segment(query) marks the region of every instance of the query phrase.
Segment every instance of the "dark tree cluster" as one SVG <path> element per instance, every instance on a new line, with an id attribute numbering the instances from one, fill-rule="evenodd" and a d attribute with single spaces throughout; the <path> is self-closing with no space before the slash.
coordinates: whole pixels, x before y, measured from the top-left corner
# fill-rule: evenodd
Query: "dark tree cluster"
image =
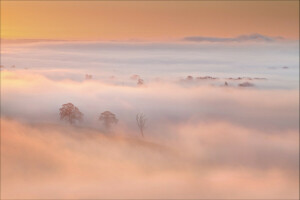
<path id="1" fill-rule="evenodd" d="M 73 124 L 77 121 L 81 121 L 83 119 L 83 115 L 76 106 L 75 106 L 71 103 L 66 103 L 68 104 L 63 104 L 61 108 L 59 109 L 60 113 L 59 112 L 61 121 L 62 120 L 66 120 L 68 123 Z"/>
<path id="2" fill-rule="evenodd" d="M 60 119 L 63 120 L 67 121 L 68 123 L 72 125 L 76 123 L 77 120 L 79 122 L 83 120 L 83 113 L 80 112 L 78 108 L 71 103 L 66 103 L 68 104 L 63 104 L 61 108 L 59 110 Z M 115 114 L 109 111 L 105 111 L 100 114 L 98 120 L 101 121 L 106 129 L 109 130 L 113 124 L 117 124 L 118 120 Z M 146 123 L 146 119 L 144 114 L 140 113 L 136 115 L 136 121 L 141 134 L 144 138 L 144 131 Z"/>
<path id="3" fill-rule="evenodd" d="M 102 113 L 101 114 L 99 117 L 99 121 L 102 121 L 105 127 L 108 129 L 110 128 L 112 124 L 117 124 L 118 120 L 115 115 L 116 114 L 114 114 L 109 111 L 106 111 Z"/>

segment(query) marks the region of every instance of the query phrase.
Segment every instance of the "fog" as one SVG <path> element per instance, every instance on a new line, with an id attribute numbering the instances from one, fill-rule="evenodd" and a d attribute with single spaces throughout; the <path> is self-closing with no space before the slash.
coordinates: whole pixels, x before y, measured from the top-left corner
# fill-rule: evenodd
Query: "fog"
<path id="1" fill-rule="evenodd" d="M 148 117 L 152 128 L 159 128 L 163 127 L 169 123 L 177 123 L 191 121 L 197 122 L 202 121 L 220 120 L 238 124 L 249 128 L 266 130 L 264 129 L 282 130 L 289 129 L 298 130 L 298 124 L 299 95 L 297 90 L 286 90 L 280 89 L 264 90 L 260 90 L 254 87 L 246 88 L 235 86 L 188 85 L 175 82 L 176 83 L 163 82 L 161 81 L 149 83 L 143 87 L 138 87 L 133 80 L 134 85 L 125 85 L 111 84 L 95 80 L 89 80 L 80 82 L 69 80 L 56 81 L 39 74 L 33 74 L 27 71 L 13 72 L 2 71 L 2 115 L 15 118 L 26 121 L 39 121 L 59 123 L 58 110 L 62 104 L 70 102 L 79 108 L 85 115 L 82 123 L 95 128 L 98 126 L 97 119 L 101 112 L 108 110 L 116 114 L 120 121 L 128 126 L 135 126 L 135 115 L 140 112 L 145 113 Z"/>
<path id="2" fill-rule="evenodd" d="M 172 137 L 161 139 L 140 138 L 132 136 L 102 134 L 100 131 L 93 129 L 50 124 L 21 124 L 12 120 L 2 119 L 2 198 L 9 198 L 94 198 L 236 198 L 294 198 L 298 196 L 298 160 L 298 133 L 294 131 L 287 131 L 274 134 L 250 130 L 223 122 L 176 125 L 171 128 Z"/>
<path id="3" fill-rule="evenodd" d="M 1 198 L 23 199 L 76 198 L 119 198 L 130 199 L 147 198 L 168 199 L 173 198 L 196 199 L 204 198 L 241 199 L 284 199 L 299 198 L 299 84 L 298 45 L 291 41 L 243 43 L 191 43 L 185 42 L 148 44 L 142 43 L 42 41 L 33 43 L 7 44 L 2 47 L 1 58 L 1 170 Z M 59 110 L 64 103 L 72 103 L 84 114 L 83 120 L 72 125 L 60 119 Z M 111 111 L 119 121 L 108 130 L 98 118 L 103 111 Z M 144 113 L 147 119 L 144 133 L 145 137 L 141 136 L 136 121 L 137 113 Z M 144 84 L 137 84 L 139 78 L 143 80 Z M 252 87 L 242 87 L 247 83 Z"/>
<path id="4" fill-rule="evenodd" d="M 223 43 L 190 43 L 184 42 L 162 43 L 128 42 L 71 42 L 57 41 L 55 42 L 44 42 L 3 45 L 1 50 L 2 57 L 1 59 L 2 65 L 9 67 L 13 65 L 20 69 L 37 70 L 52 79 L 63 79 L 82 80 L 84 73 L 92 74 L 94 78 L 101 80 L 113 76 L 120 79 L 120 83 L 125 82 L 127 77 L 133 74 L 140 74 L 145 80 L 150 80 L 154 78 L 169 79 L 173 80 L 179 78 L 183 78 L 189 75 L 196 76 L 201 76 L 205 75 L 221 77 L 223 78 L 244 76 L 269 78 L 268 82 L 260 83 L 261 87 L 268 88 L 297 88 L 298 84 L 299 63 L 298 65 L 299 45 L 298 41 L 261 42 Z M 285 65 L 289 69 L 282 69 Z"/>

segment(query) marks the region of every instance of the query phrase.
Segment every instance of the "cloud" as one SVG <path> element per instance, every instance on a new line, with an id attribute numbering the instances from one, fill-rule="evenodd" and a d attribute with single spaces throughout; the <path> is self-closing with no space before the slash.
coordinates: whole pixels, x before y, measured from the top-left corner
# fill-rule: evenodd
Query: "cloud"
<path id="1" fill-rule="evenodd" d="M 164 123 L 178 123 L 193 119 L 197 121 L 224 120 L 247 127 L 255 129 L 272 129 L 276 130 L 297 129 L 299 116 L 298 111 L 299 107 L 298 103 L 299 97 L 298 90 L 284 90 L 280 89 L 266 90 L 261 90 L 256 87 L 251 88 L 233 87 L 226 88 L 218 86 L 202 85 L 194 85 L 178 84 L 177 82 L 163 81 L 146 81 L 146 87 L 137 87 L 136 81 L 125 78 L 133 84 L 119 84 L 119 82 L 108 82 L 100 80 L 74 81 L 66 79 L 62 80 L 53 80 L 44 75 L 23 70 L 25 71 L 2 71 L 2 85 L 1 111 L 3 116 L 12 117 L 23 120 L 36 121 L 43 121 L 59 122 L 58 111 L 62 104 L 70 102 L 79 108 L 84 114 L 84 125 L 95 127 L 99 127 L 99 123 L 97 120 L 101 112 L 108 110 L 116 114 L 118 119 L 131 127 L 136 128 L 135 117 L 137 113 L 142 112 L 146 114 L 152 129 L 159 129 L 164 127 Z"/>
<path id="2" fill-rule="evenodd" d="M 15 45 L 26 44 L 37 43 L 41 43 L 58 42 L 64 42 L 68 40 L 61 40 L 45 39 L 5 39 L 1 38 L 1 43 L 5 45 L 10 44 L 11 46 L 11 44 Z"/>
<path id="3" fill-rule="evenodd" d="M 81 43 L 46 44 L 8 47 L 3 55 L 5 68 L 1 68 L 1 161 L 1 198 L 22 199 L 103 198 L 128 198 L 154 198 L 158 199 L 169 198 L 208 198 L 212 199 L 223 198 L 266 198 L 271 199 L 278 198 L 287 199 L 299 197 L 299 164 L 299 103 L 298 66 L 298 47 L 273 44 L 238 45 L 218 44 L 152 45 Z M 84 115 L 83 121 L 71 127 L 59 119 L 59 109 L 63 103 L 72 102 Z M 100 114 L 107 110 L 115 114 L 119 121 L 108 132 L 98 120 Z M 144 140 L 140 135 L 136 122 L 136 114 L 141 112 L 146 115 L 147 121 Z M 136 73 L 145 80 L 145 87 L 137 87 L 136 81 L 129 78 Z M 279 73 L 265 66 L 286 66 L 290 69 Z M 236 87 L 239 82 L 250 81 L 256 85 L 250 88 Z M 162 61 L 176 58 L 182 61 L 178 65 L 176 59 L 166 65 Z M 219 87 L 226 80 L 232 87 Z M 200 59 L 207 59 L 212 62 L 202 64 Z M 92 79 L 85 80 L 85 74 L 92 75 Z M 267 82 L 253 77 L 267 77 Z M 189 81 L 178 81 L 187 77 Z M 193 58 L 193 63 L 185 62 Z"/>
<path id="4" fill-rule="evenodd" d="M 37 71 L 41 73 L 52 79 L 60 80 L 65 79 L 70 79 L 80 81 L 84 80 L 84 75 L 87 74 L 93 75 L 93 79 L 98 80 L 103 80 L 114 75 L 121 82 L 127 84 L 130 76 L 134 74 L 140 75 L 147 82 L 151 79 L 158 78 L 166 80 L 172 80 L 180 78 L 184 78 L 189 75 L 194 77 L 207 76 L 223 78 L 228 77 L 263 77 L 269 80 L 255 85 L 260 88 L 298 88 L 298 78 L 299 64 L 298 66 L 299 43 L 293 42 L 254 43 L 250 44 L 246 43 L 239 43 L 235 45 L 228 43 L 188 43 L 184 42 L 170 43 L 136 43 L 70 42 L 50 42 L 21 45 L 4 45 L 1 49 L 1 63 L 6 69 L 11 71 L 26 68 L 31 71 Z M 265 70 L 271 67 L 290 66 L 283 74 L 280 70 Z M 9 67 L 13 65 L 17 67 L 14 69 Z M 279 75 L 282 82 L 278 79 Z"/>
<path id="5" fill-rule="evenodd" d="M 259 34 L 251 34 L 249 35 L 242 35 L 235 37 L 221 38 L 223 37 L 212 37 L 194 36 L 190 36 L 183 38 L 184 41 L 199 42 L 252 42 L 250 41 L 257 42 L 272 42 L 284 39 L 281 37 L 271 37 Z"/>
<path id="6" fill-rule="evenodd" d="M 70 198 L 95 198 L 99 199 L 108 198 L 185 198 L 223 198 L 227 196 L 231 198 L 279 198 L 288 199 L 299 196 L 298 167 L 298 133 L 294 131 L 287 131 L 280 134 L 268 134 L 267 138 L 264 132 L 250 130 L 224 122 L 202 123 L 183 123 L 170 127 L 166 132 L 172 132 L 173 137 L 147 137 L 143 139 L 134 136 L 128 137 L 121 134 L 107 135 L 96 129 L 47 123 L 21 123 L 15 120 L 1 118 L 2 129 L 1 176 L 1 192 L 2 198 L 13 199 L 51 198 L 55 199 Z M 19 192 L 14 192 L 17 186 Z"/>

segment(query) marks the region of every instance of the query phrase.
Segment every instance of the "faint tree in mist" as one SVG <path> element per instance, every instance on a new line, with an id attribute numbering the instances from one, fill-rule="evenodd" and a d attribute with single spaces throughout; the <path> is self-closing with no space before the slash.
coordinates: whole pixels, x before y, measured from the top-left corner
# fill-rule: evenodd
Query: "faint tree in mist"
<path id="1" fill-rule="evenodd" d="M 85 78 L 86 80 L 90 80 L 94 77 L 93 76 L 89 74 L 85 74 Z"/>
<path id="2" fill-rule="evenodd" d="M 138 87 L 139 86 L 143 86 L 144 84 L 144 80 L 140 78 L 139 78 L 137 82 Z"/>
<path id="3" fill-rule="evenodd" d="M 144 138 L 144 131 L 146 123 L 146 119 L 147 120 L 144 114 L 142 113 L 138 113 L 136 116 L 136 121 L 140 131 L 141 134 Z"/>
<path id="4" fill-rule="evenodd" d="M 186 77 L 187 82 L 188 81 L 192 81 L 194 79 L 193 76 L 190 75 Z"/>
<path id="5" fill-rule="evenodd" d="M 112 124 L 117 124 L 118 120 L 115 115 L 116 114 L 114 114 L 109 111 L 106 111 L 102 113 L 101 114 L 99 117 L 99 121 L 102 121 L 106 129 L 109 129 L 110 128 Z"/>
<path id="6" fill-rule="evenodd" d="M 240 87 L 252 87 L 255 85 L 249 82 L 244 82 L 237 85 Z"/>
<path id="7" fill-rule="evenodd" d="M 74 124 L 76 120 L 79 121 L 81 121 L 83 118 L 83 113 L 80 112 L 78 108 L 71 103 L 66 103 L 68 104 L 63 104 L 61 108 L 59 109 L 60 113 L 59 112 L 60 118 L 61 120 L 65 120 L 71 124 Z"/>

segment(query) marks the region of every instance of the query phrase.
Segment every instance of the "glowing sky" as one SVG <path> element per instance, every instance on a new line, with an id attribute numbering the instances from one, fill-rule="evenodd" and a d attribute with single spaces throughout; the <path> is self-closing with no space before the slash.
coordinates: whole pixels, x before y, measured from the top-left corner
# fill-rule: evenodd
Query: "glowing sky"
<path id="1" fill-rule="evenodd" d="M 122 2 L 96 1 L 66 1 L 62 2 L 54 1 L 30 1 L 22 2 L 18 1 L 12 2 L 5 1 L 1 3 L 1 38 L 18 39 L 67 39 L 100 40 L 129 40 L 133 39 L 142 40 L 166 40 L 182 38 L 182 37 L 195 35 L 221 37 L 231 37 L 244 34 L 258 33 L 270 36 L 280 36 L 292 39 L 298 39 L 299 35 L 299 1 L 244 1 L 240 2 L 232 1 L 227 1 L 223 2 L 217 1 L 190 1 L 186 2 L 182 1 L 164 1 L 160 2 L 154 1 L 146 2 L 128 1 Z"/>

